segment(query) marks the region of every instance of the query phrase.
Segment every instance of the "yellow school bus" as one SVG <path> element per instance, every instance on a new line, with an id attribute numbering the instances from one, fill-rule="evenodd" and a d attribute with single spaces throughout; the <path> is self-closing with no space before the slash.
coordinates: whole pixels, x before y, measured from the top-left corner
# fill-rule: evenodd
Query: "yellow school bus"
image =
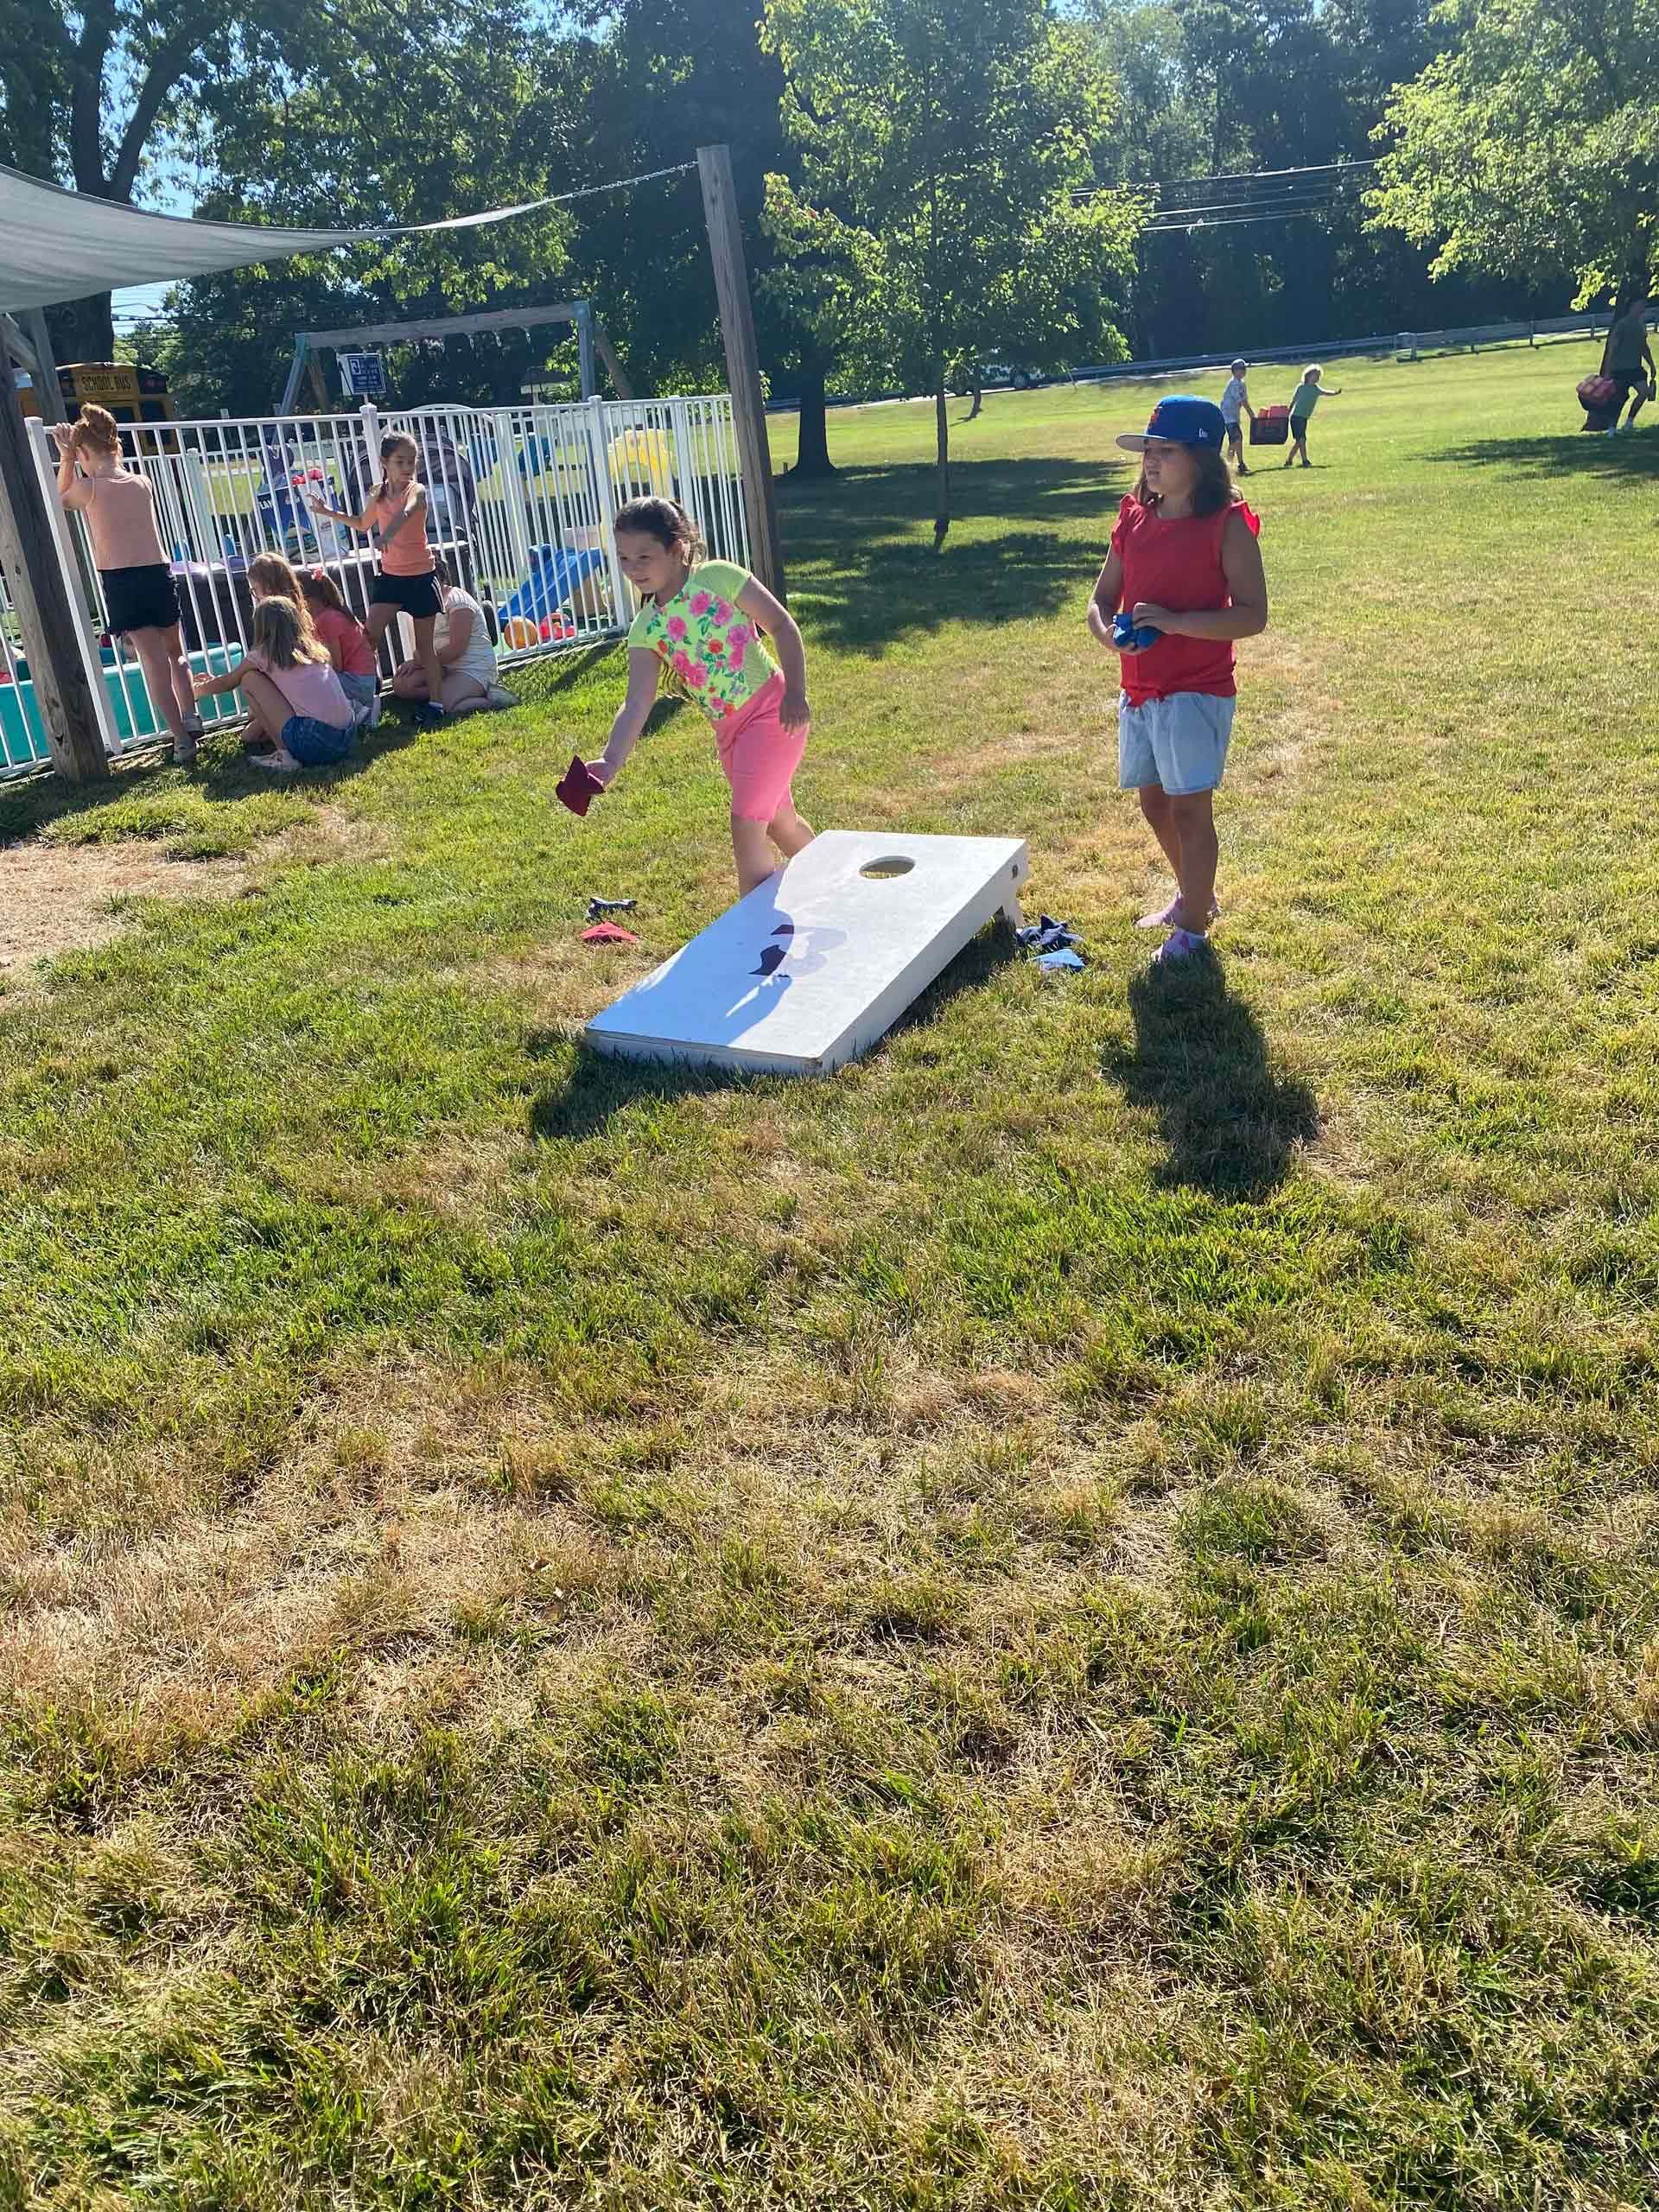
<path id="1" fill-rule="evenodd" d="M 59 379 L 66 413 L 73 422 L 83 404 L 91 403 L 104 406 L 120 423 L 162 423 L 177 419 L 164 373 L 120 362 L 63 365 L 59 368 Z"/>

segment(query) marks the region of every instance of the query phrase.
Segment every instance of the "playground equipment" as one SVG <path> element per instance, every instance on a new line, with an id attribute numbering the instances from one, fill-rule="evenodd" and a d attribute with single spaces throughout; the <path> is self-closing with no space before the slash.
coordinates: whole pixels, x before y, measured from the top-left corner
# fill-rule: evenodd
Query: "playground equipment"
<path id="1" fill-rule="evenodd" d="M 608 451 L 608 469 L 613 484 L 630 496 L 641 496 L 647 489 L 652 496 L 671 497 L 674 478 L 673 458 L 668 441 L 658 429 L 629 428 L 612 440 Z"/>
<path id="2" fill-rule="evenodd" d="M 583 588 L 593 575 L 607 568 L 606 554 L 595 549 L 567 549 L 543 543 L 531 548 L 531 575 L 498 607 L 497 617 L 504 640 L 512 645 L 531 646 L 550 634 L 543 626 L 556 619 L 566 607 L 583 602 L 582 611 L 592 612 L 598 588 Z"/>
<path id="3" fill-rule="evenodd" d="M 619 400 L 631 400 L 633 395 L 607 335 L 597 321 L 591 301 L 585 300 L 543 308 L 531 307 L 402 322 L 378 323 L 337 330 L 296 333 L 294 357 L 276 412 L 283 416 L 294 413 L 302 378 L 309 372 L 319 408 L 327 408 L 328 399 L 319 357 L 323 351 L 353 352 L 377 346 L 406 344 L 493 332 L 574 324 L 577 334 L 582 396 L 588 399 L 597 393 L 595 355 L 604 362 Z"/>

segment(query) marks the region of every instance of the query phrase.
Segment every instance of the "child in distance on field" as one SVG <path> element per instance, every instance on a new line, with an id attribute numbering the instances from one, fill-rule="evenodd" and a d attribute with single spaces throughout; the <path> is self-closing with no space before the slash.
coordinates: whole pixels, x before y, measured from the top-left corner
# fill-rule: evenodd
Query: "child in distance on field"
<path id="1" fill-rule="evenodd" d="M 1300 455 L 1302 467 L 1310 467 L 1306 444 L 1307 425 L 1320 397 L 1340 396 L 1341 388 L 1322 386 L 1322 367 L 1314 364 L 1306 369 L 1290 403 L 1289 429 L 1292 444 L 1283 467 L 1289 468 Z"/>
<path id="2" fill-rule="evenodd" d="M 1223 392 L 1220 404 L 1227 435 L 1228 454 L 1231 465 L 1239 476 L 1250 474 L 1245 461 L 1241 416 L 1248 416 L 1253 425 L 1256 416 L 1249 401 L 1247 387 L 1248 363 L 1241 358 L 1231 362 L 1229 380 Z"/>

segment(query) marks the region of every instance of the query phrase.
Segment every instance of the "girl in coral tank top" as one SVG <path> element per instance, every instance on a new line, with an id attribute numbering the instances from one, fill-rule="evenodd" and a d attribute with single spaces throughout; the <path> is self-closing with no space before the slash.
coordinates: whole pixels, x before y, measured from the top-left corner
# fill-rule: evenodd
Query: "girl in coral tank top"
<path id="1" fill-rule="evenodd" d="M 1268 599 L 1255 516 L 1235 493 L 1223 451 L 1225 429 L 1219 408 L 1203 398 L 1176 395 L 1158 403 L 1145 432 L 1118 436 L 1119 447 L 1142 454 L 1142 475 L 1122 506 L 1089 610 L 1089 628 L 1099 645 L 1120 656 L 1119 787 L 1137 790 L 1142 811 L 1177 877 L 1177 894 L 1166 908 L 1142 917 L 1141 926 L 1168 931 L 1156 957 L 1161 963 L 1185 959 L 1207 948 L 1209 926 L 1220 912 L 1215 897 L 1217 851 L 1212 794 L 1221 782 L 1235 709 L 1234 640 L 1262 632 L 1268 624 Z"/>

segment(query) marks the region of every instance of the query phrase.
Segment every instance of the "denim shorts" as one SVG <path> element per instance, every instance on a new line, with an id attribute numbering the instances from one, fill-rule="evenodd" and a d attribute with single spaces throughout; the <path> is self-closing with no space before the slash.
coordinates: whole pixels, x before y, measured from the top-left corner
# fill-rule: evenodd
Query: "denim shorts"
<path id="1" fill-rule="evenodd" d="M 1236 699 L 1195 692 L 1180 692 L 1133 706 L 1123 693 L 1119 700 L 1119 785 L 1123 790 L 1158 785 L 1173 796 L 1192 795 L 1217 788 L 1222 780 L 1236 707 Z"/>
<path id="2" fill-rule="evenodd" d="M 377 677 L 372 675 L 356 675 L 342 673 L 338 678 L 359 726 L 365 721 L 372 710 L 378 690 Z"/>
<path id="3" fill-rule="evenodd" d="M 280 741 L 289 754 L 305 766 L 334 765 L 347 757 L 355 746 L 356 725 L 338 728 L 307 715 L 292 715 L 283 723 Z"/>

